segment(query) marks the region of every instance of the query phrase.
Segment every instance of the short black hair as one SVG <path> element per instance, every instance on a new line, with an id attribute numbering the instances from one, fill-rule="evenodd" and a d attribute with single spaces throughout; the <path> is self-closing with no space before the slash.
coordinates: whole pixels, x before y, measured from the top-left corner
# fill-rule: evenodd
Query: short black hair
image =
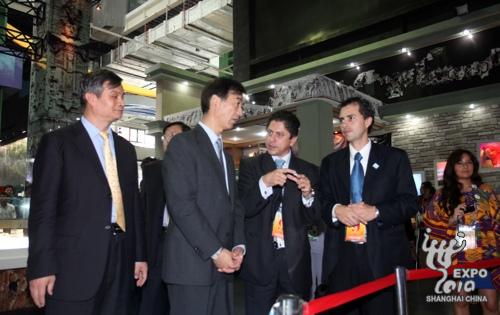
<path id="1" fill-rule="evenodd" d="M 166 131 L 169 127 L 177 125 L 181 127 L 183 133 L 184 132 L 191 130 L 191 129 L 188 125 L 181 121 L 173 121 L 175 122 L 171 122 L 167 123 L 163 129 L 163 133 L 164 135 Z"/>
<path id="2" fill-rule="evenodd" d="M 364 118 L 365 119 L 369 118 L 370 116 L 372 119 L 372 124 L 368 127 L 368 132 L 371 132 L 373 124 L 374 124 L 375 120 L 375 111 L 372 106 L 366 99 L 359 97 L 352 97 L 347 99 L 342 102 L 338 105 L 339 110 L 345 107 L 354 103 L 358 104 L 359 106 L 359 111 Z"/>
<path id="3" fill-rule="evenodd" d="M 85 108 L 86 104 L 85 94 L 90 93 L 94 94 L 100 97 L 103 91 L 104 85 L 107 82 L 112 89 L 121 85 L 122 79 L 117 75 L 113 72 L 105 69 L 102 69 L 95 72 L 88 73 L 83 76 L 80 85 L 80 99 L 82 108 Z"/>
<path id="4" fill-rule="evenodd" d="M 289 111 L 284 110 L 280 110 L 275 112 L 270 116 L 266 125 L 266 129 L 267 129 L 272 121 L 278 121 L 283 122 L 285 127 L 287 130 L 291 135 L 291 137 L 295 137 L 298 136 L 299 131 L 300 127 L 300 122 L 296 115 Z"/>
<path id="5" fill-rule="evenodd" d="M 230 91 L 240 94 L 244 94 L 246 91 L 242 84 L 235 80 L 227 78 L 217 78 L 209 83 L 203 90 L 201 96 L 201 108 L 203 113 L 208 112 L 210 105 L 210 100 L 213 95 L 217 95 L 219 97 L 224 100 L 228 95 Z"/>

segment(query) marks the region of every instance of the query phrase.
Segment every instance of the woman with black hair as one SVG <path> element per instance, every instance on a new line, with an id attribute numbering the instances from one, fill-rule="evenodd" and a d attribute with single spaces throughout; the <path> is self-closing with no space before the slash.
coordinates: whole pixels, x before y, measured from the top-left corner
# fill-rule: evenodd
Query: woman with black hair
<path id="1" fill-rule="evenodd" d="M 496 258 L 500 257 L 498 247 L 500 243 L 499 208 L 499 203 L 491 186 L 483 182 L 481 177 L 478 173 L 479 164 L 475 156 L 469 150 L 457 149 L 451 153 L 448 158 L 444 173 L 444 186 L 436 193 L 433 204 L 433 211 L 429 211 L 424 214 L 424 220 L 438 226 L 446 226 L 446 232 L 443 236 L 444 239 L 452 239 L 456 237 L 457 232 L 462 232 L 466 243 L 465 248 L 456 254 L 453 260 L 453 264 L 457 264 Z M 479 295 L 486 296 L 487 302 L 481 303 L 483 314 L 498 314 L 497 291 L 500 287 L 500 273 L 499 268 L 489 271 L 487 278 L 476 277 L 472 279 L 461 279 L 463 280 L 474 280 L 475 288 L 479 290 Z M 454 307 L 455 314 L 469 314 L 469 307 L 467 302 L 455 302 Z M 462 290 L 459 295 L 467 295 Z"/>

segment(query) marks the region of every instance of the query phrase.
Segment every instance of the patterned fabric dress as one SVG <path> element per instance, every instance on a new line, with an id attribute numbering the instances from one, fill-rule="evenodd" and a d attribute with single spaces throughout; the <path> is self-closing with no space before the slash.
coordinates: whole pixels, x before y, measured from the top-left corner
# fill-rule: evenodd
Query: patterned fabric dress
<path id="1" fill-rule="evenodd" d="M 475 206 L 476 211 L 465 214 L 461 224 L 476 226 L 476 236 L 477 248 L 464 250 L 456 254 L 454 258 L 453 264 L 457 264 L 476 261 L 496 258 L 500 257 L 498 246 L 500 243 L 500 213 L 499 209 L 500 205 L 491 186 L 487 184 L 483 184 L 479 187 L 473 187 L 472 191 L 463 193 L 459 203 L 464 203 L 468 206 L 471 205 Z M 440 189 L 434 197 L 433 205 L 424 214 L 423 219 L 424 225 L 432 230 L 429 235 L 430 239 L 445 240 L 450 240 L 456 237 L 457 230 L 457 226 L 448 226 L 449 216 L 444 209 L 439 205 L 442 198 L 442 192 Z M 490 269 L 494 286 L 497 290 L 500 289 L 500 268 Z"/>

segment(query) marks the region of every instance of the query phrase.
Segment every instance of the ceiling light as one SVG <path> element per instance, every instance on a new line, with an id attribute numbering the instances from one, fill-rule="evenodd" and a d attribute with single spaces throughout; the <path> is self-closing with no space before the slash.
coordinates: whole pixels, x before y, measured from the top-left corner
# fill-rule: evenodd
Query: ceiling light
<path id="1" fill-rule="evenodd" d="M 234 130 L 238 132 L 242 130 L 242 128 L 238 126 L 239 127 L 234 128 L 236 129 Z"/>
<path id="2" fill-rule="evenodd" d="M 408 48 L 405 48 L 405 47 L 401 49 L 402 54 L 403 53 L 407 53 L 408 52 Z"/>
<path id="3" fill-rule="evenodd" d="M 273 84 L 269 85 L 270 90 L 271 89 L 274 89 L 275 88 L 275 84 Z"/>
<path id="4" fill-rule="evenodd" d="M 249 101 L 250 97 L 248 94 L 243 94 L 244 99 L 247 101 Z"/>
<path id="5" fill-rule="evenodd" d="M 189 82 L 188 81 L 184 81 L 181 83 L 185 86 L 188 86 L 189 84 Z"/>
<path id="6" fill-rule="evenodd" d="M 356 69 L 359 70 L 360 70 L 360 66 L 356 66 Z"/>
<path id="7" fill-rule="evenodd" d="M 466 29 L 460 34 L 463 36 L 467 37 L 468 39 L 472 39 L 473 37 L 473 35 L 471 31 L 467 29 Z"/>
<path id="8" fill-rule="evenodd" d="M 469 107 L 470 109 L 474 109 L 475 108 L 475 104 L 470 104 Z"/>
<path id="9" fill-rule="evenodd" d="M 235 136 L 233 137 L 232 138 L 233 141 L 237 141 L 241 139 L 240 138 Z"/>
<path id="10" fill-rule="evenodd" d="M 409 50 L 406 54 L 409 56 L 413 55 L 412 54 Z"/>
<path id="11" fill-rule="evenodd" d="M 352 62 L 347 65 L 350 67 L 354 67 L 357 65 L 353 62 Z"/>
<path id="12" fill-rule="evenodd" d="M 250 102 L 254 105 L 257 103 L 254 101 Z"/>
<path id="13" fill-rule="evenodd" d="M 405 117 L 407 118 L 405 119 L 411 119 L 413 116 L 409 114 L 408 113 Z"/>
<path id="14" fill-rule="evenodd" d="M 260 137 L 265 137 L 267 135 L 267 131 L 262 131 L 255 134 Z"/>
<path id="15" fill-rule="evenodd" d="M 96 6 L 96 10 L 99 11 L 103 10 L 102 9 L 102 4 L 99 2 Z"/>

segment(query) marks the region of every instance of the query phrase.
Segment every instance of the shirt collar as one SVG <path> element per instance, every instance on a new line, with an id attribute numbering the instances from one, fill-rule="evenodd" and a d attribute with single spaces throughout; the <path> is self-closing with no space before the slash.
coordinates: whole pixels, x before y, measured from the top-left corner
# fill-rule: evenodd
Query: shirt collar
<path id="1" fill-rule="evenodd" d="M 212 129 L 200 121 L 198 123 L 204 130 L 209 137 L 212 143 L 214 144 L 217 140 L 217 139 L 221 138 L 222 140 L 221 136 L 217 135 Z"/>
<path id="2" fill-rule="evenodd" d="M 92 137 L 97 136 L 95 135 L 100 135 L 100 130 L 87 119 L 83 116 L 82 116 L 80 120 L 82 123 L 88 134 Z M 112 135 L 111 128 L 108 128 L 107 132 L 109 137 L 113 136 Z"/>
<path id="3" fill-rule="evenodd" d="M 272 156 L 274 162 L 275 161 L 278 159 L 281 159 L 285 161 L 284 166 L 288 166 L 290 162 L 291 156 L 291 150 L 289 150 L 287 154 L 281 157 L 277 156 Z"/>
<path id="4" fill-rule="evenodd" d="M 359 152 L 361 155 L 363 159 L 362 161 L 368 161 L 369 155 L 371 148 L 372 144 L 370 139 L 367 144 L 359 151 L 358 151 L 350 144 L 349 143 L 350 159 L 353 160 L 355 155 L 355 154 Z"/>

